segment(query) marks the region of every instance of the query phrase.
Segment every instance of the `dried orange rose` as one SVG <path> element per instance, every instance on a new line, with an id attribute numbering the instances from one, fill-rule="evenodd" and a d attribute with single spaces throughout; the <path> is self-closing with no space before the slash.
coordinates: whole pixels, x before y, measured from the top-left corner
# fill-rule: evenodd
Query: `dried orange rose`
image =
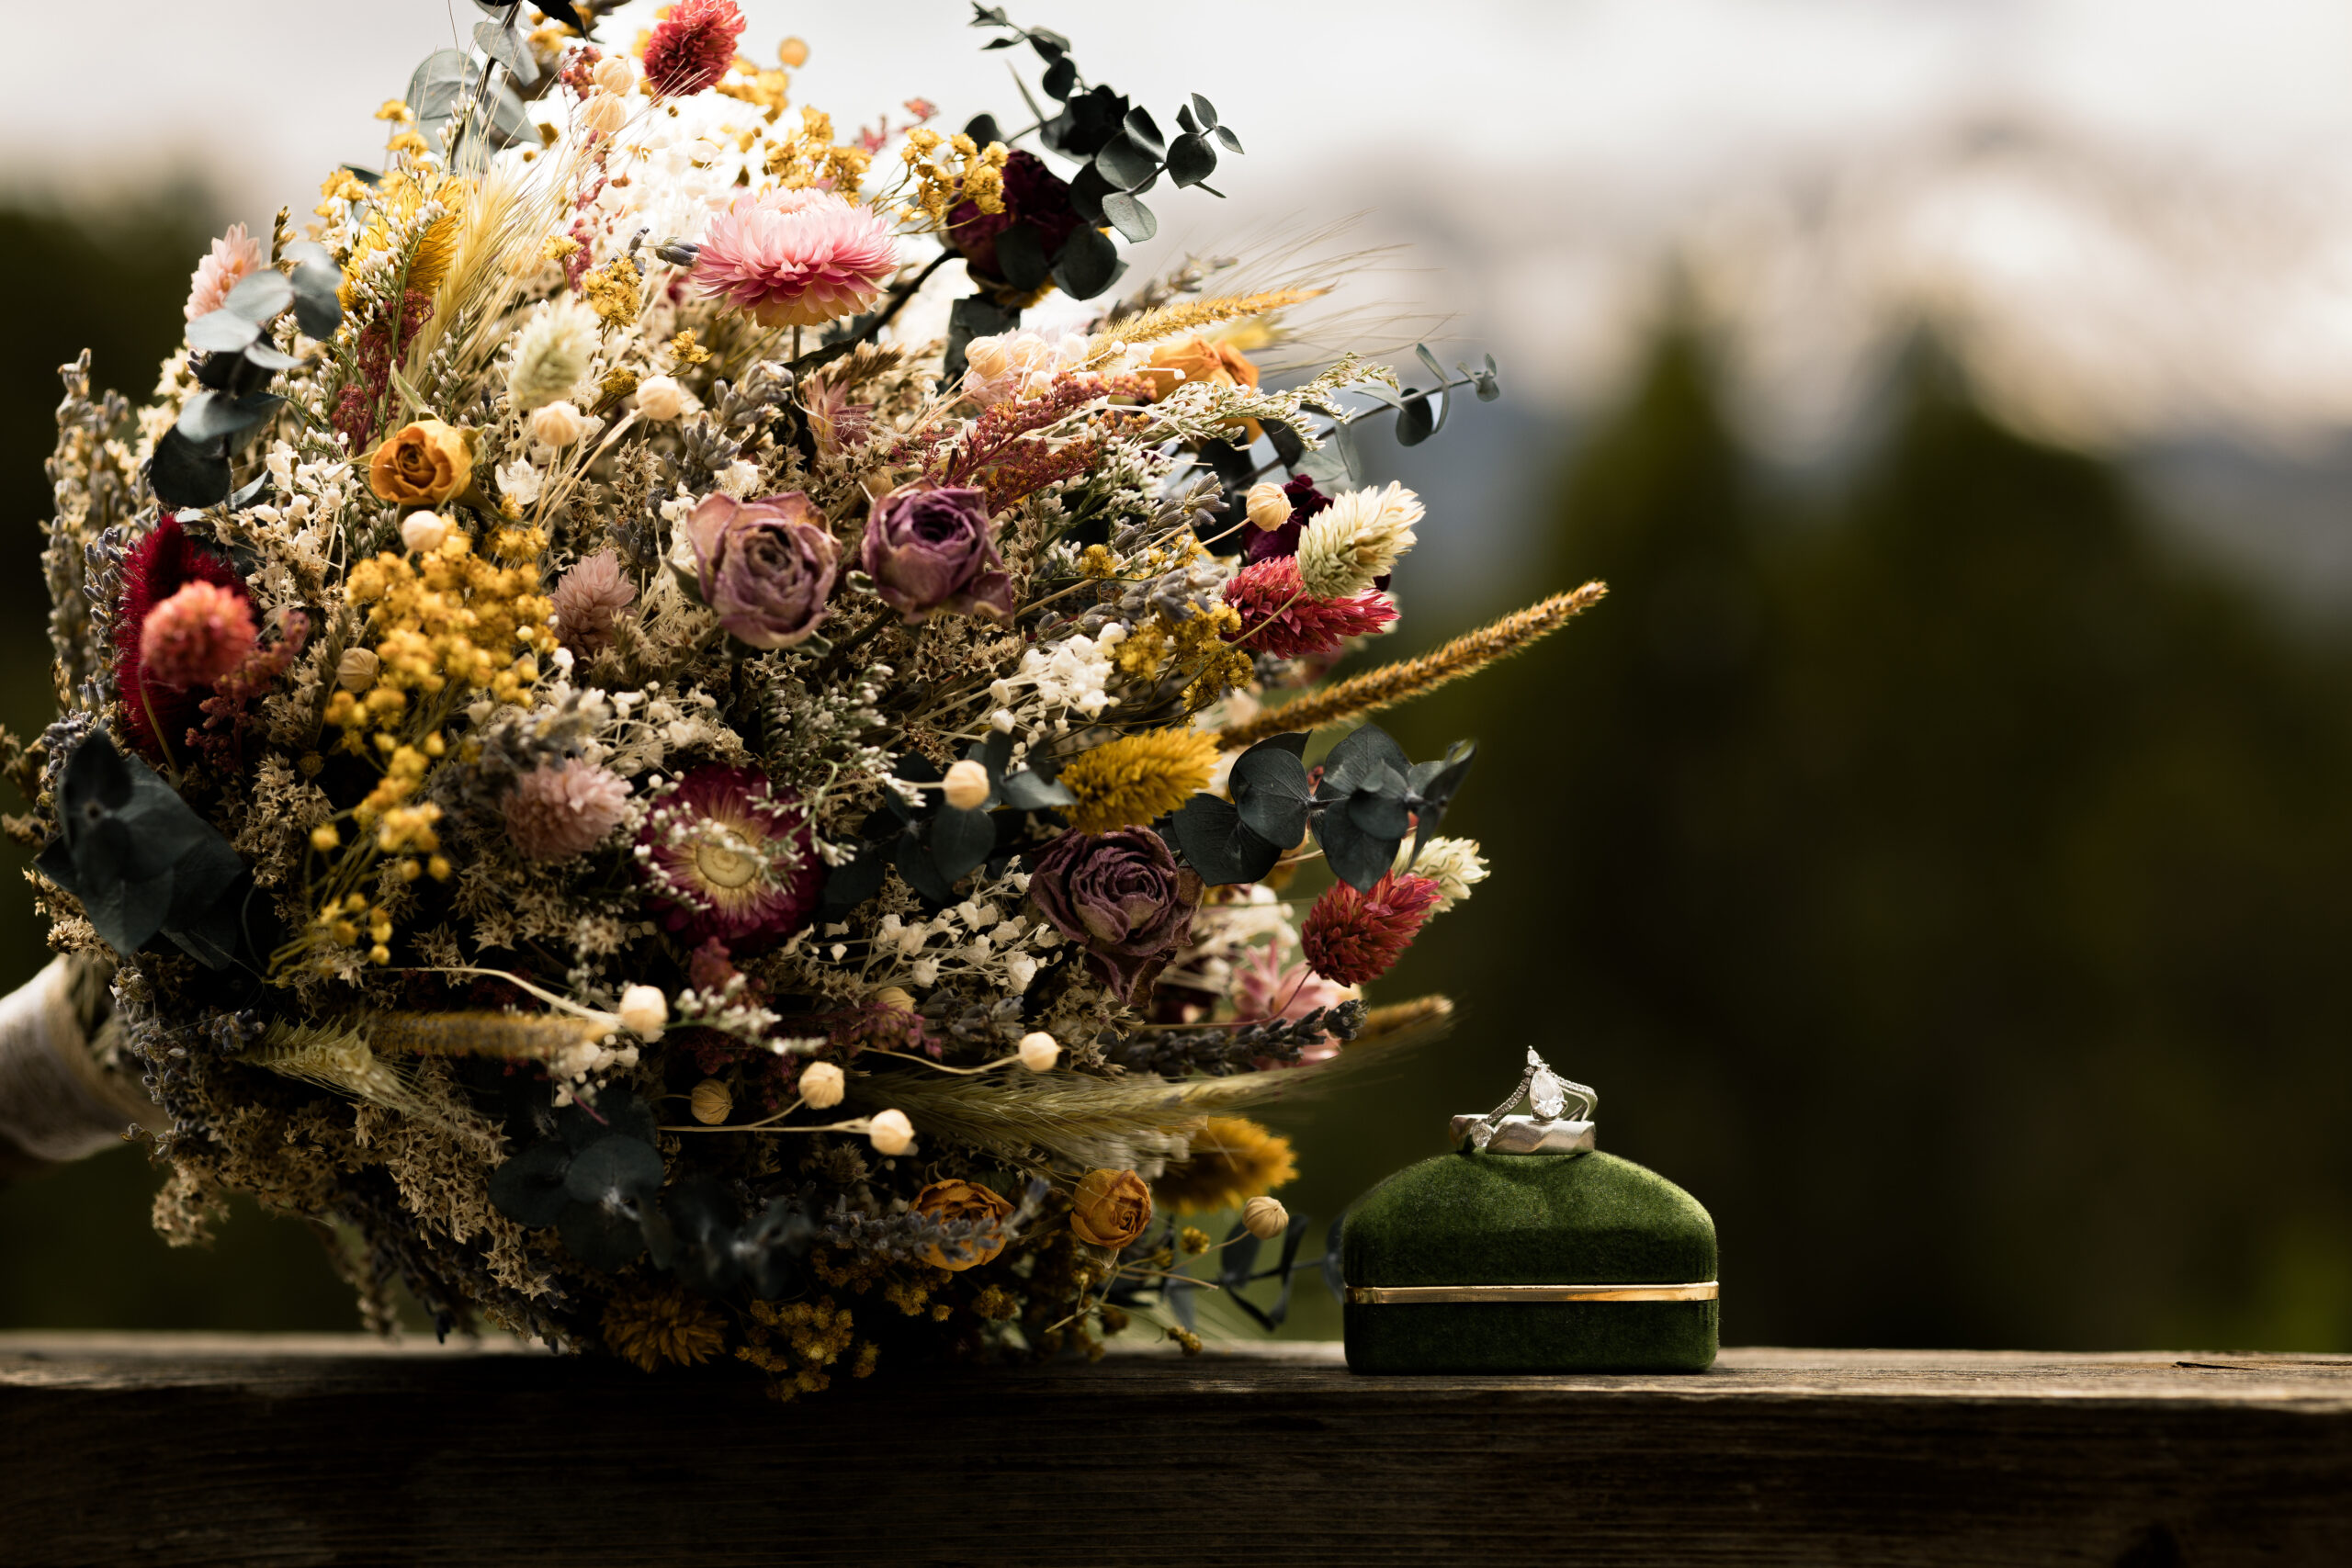
<path id="1" fill-rule="evenodd" d="M 1149 1224 L 1153 1212 L 1149 1188 L 1134 1170 L 1094 1169 L 1080 1179 L 1073 1195 L 1072 1231 L 1085 1243 L 1115 1249 L 1125 1247 L 1141 1236 Z"/>
<path id="2" fill-rule="evenodd" d="M 1260 384 L 1259 368 L 1241 353 L 1224 343 L 1199 336 L 1159 346 L 1143 373 L 1153 385 L 1155 399 L 1165 399 L 1183 386 L 1204 380 L 1212 385 L 1256 390 Z M 1252 442 L 1263 432 L 1255 419 L 1239 422 Z"/>
<path id="3" fill-rule="evenodd" d="M 387 438 L 369 457 L 370 486 L 379 499 L 405 505 L 435 505 L 464 491 L 472 480 L 472 452 L 467 433 L 435 418 L 413 422 Z"/>
<path id="4" fill-rule="evenodd" d="M 925 1258 L 933 1266 L 956 1272 L 993 1260 L 1002 1250 L 1008 1239 L 1001 1226 L 1013 1211 L 1013 1203 L 993 1190 L 976 1183 L 952 1179 L 932 1183 L 920 1190 L 912 1201 L 913 1212 L 937 1220 L 978 1222 L 999 1227 L 994 1234 L 975 1235 L 961 1245 L 959 1255 L 937 1245 L 926 1249 Z"/>

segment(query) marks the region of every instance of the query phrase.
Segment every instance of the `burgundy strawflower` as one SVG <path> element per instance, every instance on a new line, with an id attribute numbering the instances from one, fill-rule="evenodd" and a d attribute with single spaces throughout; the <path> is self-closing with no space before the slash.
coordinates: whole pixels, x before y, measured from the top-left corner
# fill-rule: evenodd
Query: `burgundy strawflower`
<path id="1" fill-rule="evenodd" d="M 764 773 L 715 764 L 695 769 L 658 795 L 639 835 L 637 855 L 653 909 L 682 942 L 697 945 L 715 936 L 737 952 L 755 951 L 805 926 L 819 903 L 825 876 L 808 819 L 796 796 L 775 791 Z"/>
<path id="2" fill-rule="evenodd" d="M 1442 897 L 1442 887 L 1431 878 L 1386 873 L 1366 893 L 1342 883 L 1335 884 L 1316 901 L 1301 929 L 1302 953 L 1314 973 L 1345 986 L 1367 985 L 1392 967 Z"/>
<path id="3" fill-rule="evenodd" d="M 1226 583 L 1222 597 L 1242 615 L 1242 629 L 1227 640 L 1250 651 L 1291 660 L 1335 652 L 1347 637 L 1372 633 L 1396 619 L 1396 612 L 1385 595 L 1372 591 L 1335 600 L 1302 596 L 1300 571 L 1294 556 L 1275 556 L 1245 568 Z"/>
<path id="4" fill-rule="evenodd" d="M 1070 187 L 1031 152 L 1013 150 L 1003 167 L 1002 210 L 992 214 L 982 212 L 976 201 L 965 200 L 951 209 L 944 239 L 967 260 L 969 270 L 993 277 L 1001 277 L 996 253 L 997 237 L 1016 223 L 1025 223 L 1037 231 L 1042 254 L 1048 260 L 1057 253 L 1080 221 L 1070 201 Z"/>
<path id="5" fill-rule="evenodd" d="M 152 532 L 128 553 L 122 568 L 123 590 L 114 626 L 117 680 L 129 739 L 151 761 L 162 761 L 166 753 L 157 736 L 175 740 L 198 721 L 205 687 L 173 687 L 148 677 L 141 643 L 150 612 L 192 581 L 201 581 L 245 597 L 242 579 L 231 564 L 201 547 L 186 533 L 175 514 L 167 513 Z"/>
<path id="6" fill-rule="evenodd" d="M 1250 529 L 1245 550 L 1247 561 L 1252 564 L 1274 557 L 1295 557 L 1301 530 L 1309 519 L 1332 504 L 1331 499 L 1322 494 L 1308 476 L 1297 474 L 1282 488 L 1293 509 L 1288 523 L 1271 530 Z"/>
<path id="7" fill-rule="evenodd" d="M 679 0 L 652 29 L 642 54 L 648 89 L 657 96 L 684 96 L 700 93 L 718 84 L 735 59 L 737 42 L 748 25 L 734 0 Z"/>

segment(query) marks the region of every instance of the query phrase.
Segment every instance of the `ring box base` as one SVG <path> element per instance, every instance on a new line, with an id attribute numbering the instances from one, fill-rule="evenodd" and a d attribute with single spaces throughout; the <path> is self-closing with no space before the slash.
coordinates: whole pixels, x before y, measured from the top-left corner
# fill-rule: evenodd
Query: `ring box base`
<path id="1" fill-rule="evenodd" d="M 1716 1247 L 1713 1220 L 1694 1199 L 1653 1171 L 1609 1154 L 1502 1155 L 1464 1151 L 1409 1167 L 1375 1187 L 1351 1210 L 1342 1236 L 1343 1273 L 1349 1286 L 1583 1285 L 1685 1285 L 1715 1280 Z M 1712 1365 L 1719 1340 L 1719 1301 L 1641 1302 L 1349 1303 L 1344 1309 L 1347 1363 L 1364 1373 L 1691 1372 Z"/>

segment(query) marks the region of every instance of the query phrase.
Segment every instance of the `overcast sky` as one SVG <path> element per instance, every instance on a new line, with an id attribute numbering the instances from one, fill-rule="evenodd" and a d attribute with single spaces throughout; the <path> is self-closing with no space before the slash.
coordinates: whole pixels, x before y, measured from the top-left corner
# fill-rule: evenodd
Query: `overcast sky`
<path id="1" fill-rule="evenodd" d="M 1606 379 L 1628 344 L 1662 244 L 1710 234 L 1723 293 L 1771 321 L 1804 320 L 1803 343 L 1759 345 L 1762 366 L 1868 331 L 1836 316 L 1894 298 L 1955 299 L 2027 381 L 2058 357 L 2057 390 L 2019 386 L 2054 424 L 2098 423 L 2080 404 L 2194 402 L 2200 381 L 2256 417 L 2352 422 L 2352 323 L 2344 212 L 2352 162 L 2352 6 L 2308 0 L 1636 0 L 1193 1 L 1170 7 L 1029 0 L 1008 10 L 1070 35 L 1080 64 L 1168 116 L 1187 90 L 1206 94 L 1250 148 L 1220 174 L 1228 204 L 1196 197 L 1162 203 L 1165 241 L 1205 246 L 1274 224 L 1307 231 L 1367 209 L 1363 236 L 1410 241 L 1418 268 L 1387 287 L 1407 304 L 1453 315 L 1466 346 L 1496 346 L 1536 392 L 1571 396 Z M 174 173 L 198 178 L 248 220 L 308 201 L 333 163 L 374 158 L 382 135 L 368 112 L 478 15 L 468 0 L 117 0 L 104 7 L 8 4 L 5 31 L 20 68 L 0 102 L 0 184 L 26 192 L 130 194 Z M 922 94 L 957 122 L 976 109 L 1019 112 L 1006 63 L 1035 73 L 1027 52 L 981 54 L 961 0 L 833 6 L 747 0 L 745 51 L 767 59 L 786 34 L 804 35 L 813 51 L 794 94 L 854 125 Z M 1989 188 L 1978 130 L 1997 124 L 2055 154 L 1996 158 Z M 639 4 L 602 29 L 625 42 L 650 6 Z M 1823 205 L 1842 216 L 1832 243 L 1805 229 Z M 2166 302 L 2201 290 L 2189 330 Z M 2151 346 L 2136 325 L 2160 316 L 2171 336 Z M 2234 355 L 2246 363 L 2216 378 L 2208 361 Z"/>

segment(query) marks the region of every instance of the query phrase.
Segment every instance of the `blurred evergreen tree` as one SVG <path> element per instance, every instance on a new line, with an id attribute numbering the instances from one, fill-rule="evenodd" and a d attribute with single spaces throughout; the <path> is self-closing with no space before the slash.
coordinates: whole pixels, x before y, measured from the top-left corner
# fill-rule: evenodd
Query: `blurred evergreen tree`
<path id="1" fill-rule="evenodd" d="M 1482 737 L 1480 767 L 1447 827 L 1484 840 L 1495 877 L 1430 931 L 1378 996 L 1445 988 L 1465 1003 L 1456 1040 L 1390 1076 L 1396 1089 L 1301 1126 L 1310 1179 L 1299 1206 L 1330 1206 L 1442 1139 L 1442 1115 L 1490 1104 L 1528 1042 L 1603 1093 L 1602 1145 L 1666 1171 L 1711 1206 L 1722 1232 L 1726 1337 L 1736 1342 L 2075 1347 L 2222 1345 L 2352 1349 L 2352 1167 L 2336 1134 L 2352 1105 L 2342 1022 L 2352 1001 L 2352 666 L 2342 649 L 2298 640 L 2257 596 L 2167 552 L 2115 469 L 2020 439 L 1984 417 L 1931 349 L 1915 354 L 1899 380 L 1890 432 L 1837 499 L 1811 506 L 1773 491 L 1740 453 L 1716 405 L 1703 347 L 1679 333 L 1663 341 L 1637 396 L 1591 443 L 1565 490 L 1550 562 L 1528 591 L 1607 578 L 1611 598 L 1534 654 L 1395 717 L 1416 756 L 1464 733 Z"/>

